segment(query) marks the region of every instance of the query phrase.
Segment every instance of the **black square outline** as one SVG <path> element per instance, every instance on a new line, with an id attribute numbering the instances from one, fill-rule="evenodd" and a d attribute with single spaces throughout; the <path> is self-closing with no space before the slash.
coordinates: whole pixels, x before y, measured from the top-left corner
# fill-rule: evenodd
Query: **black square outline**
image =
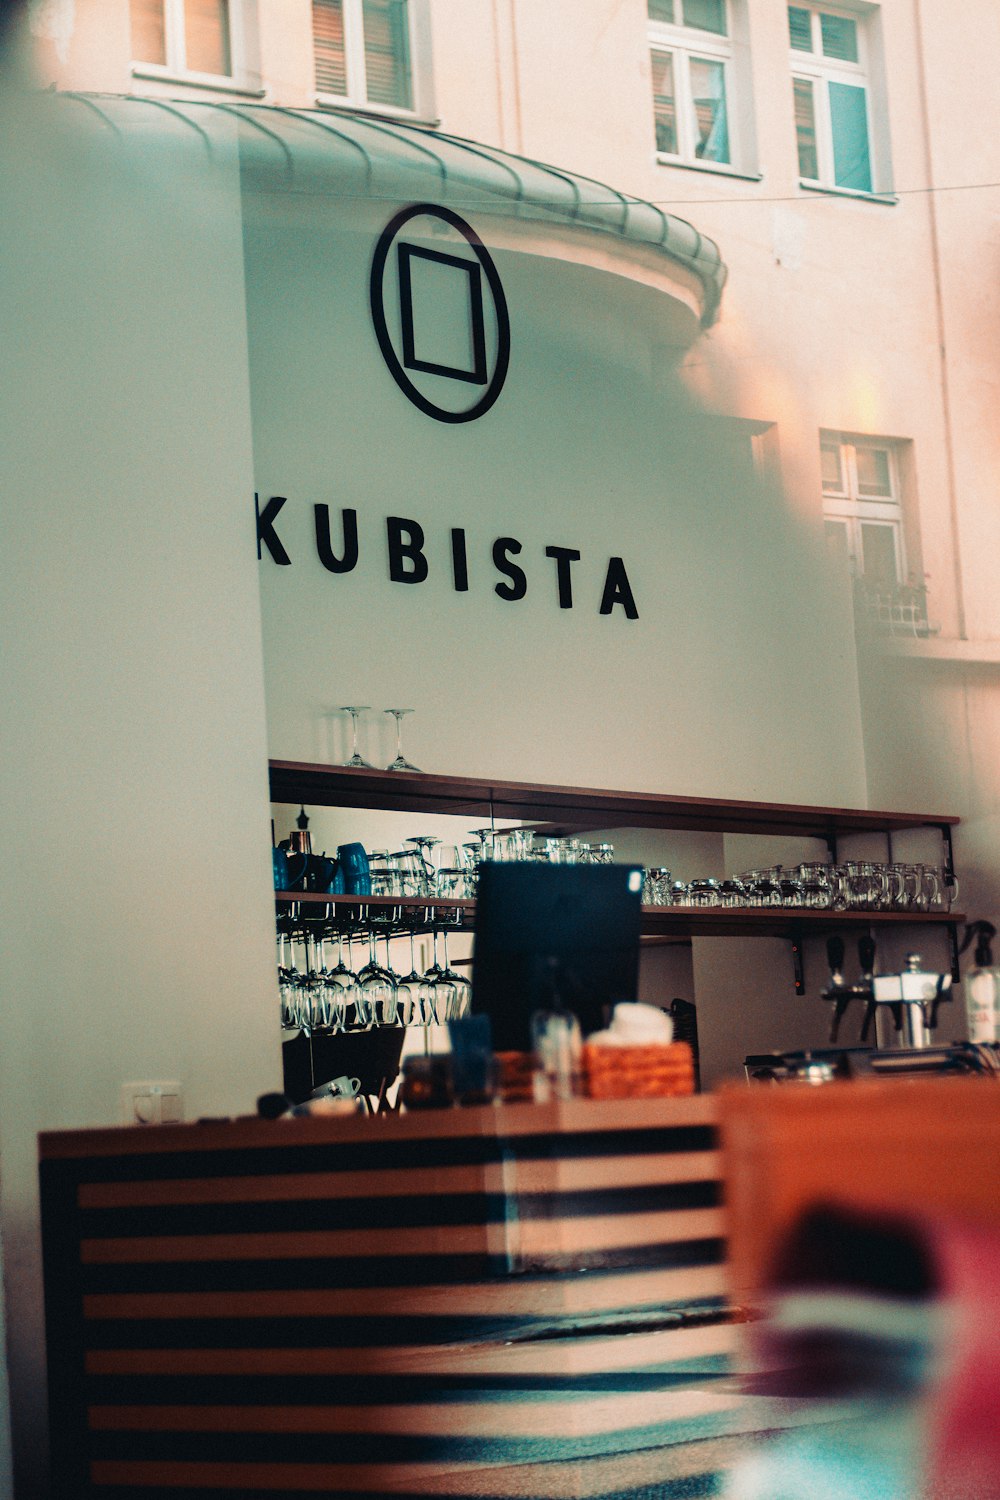
<path id="1" fill-rule="evenodd" d="M 399 293 L 403 352 L 402 364 L 405 368 L 447 377 L 478 385 L 486 385 L 488 378 L 481 268 L 478 262 L 419 247 L 403 241 L 397 241 Z M 418 360 L 415 355 L 410 262 L 415 257 L 458 268 L 468 275 L 473 355 L 473 371 Z"/>

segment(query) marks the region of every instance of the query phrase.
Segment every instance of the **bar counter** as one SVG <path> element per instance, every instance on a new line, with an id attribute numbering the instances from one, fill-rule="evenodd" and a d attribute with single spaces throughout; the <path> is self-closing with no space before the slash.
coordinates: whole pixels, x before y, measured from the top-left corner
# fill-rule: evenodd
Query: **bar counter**
<path id="1" fill-rule="evenodd" d="M 724 1245 L 714 1099 L 684 1099 L 513 1105 L 393 1115 L 238 1121 L 45 1134 L 39 1139 L 56 1498 L 115 1497 L 345 1494 L 538 1496 L 710 1494 L 738 1430 L 764 1425 L 726 1384 L 735 1327 L 725 1297 Z"/>

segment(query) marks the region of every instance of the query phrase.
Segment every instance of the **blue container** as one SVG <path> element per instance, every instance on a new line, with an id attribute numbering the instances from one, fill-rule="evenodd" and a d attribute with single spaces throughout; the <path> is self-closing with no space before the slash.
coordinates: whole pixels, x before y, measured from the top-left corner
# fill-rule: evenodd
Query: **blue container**
<path id="1" fill-rule="evenodd" d="M 338 847 L 338 860 L 344 883 L 343 888 L 346 894 L 371 895 L 371 881 L 368 857 L 363 845 L 359 843 L 350 843 Z"/>

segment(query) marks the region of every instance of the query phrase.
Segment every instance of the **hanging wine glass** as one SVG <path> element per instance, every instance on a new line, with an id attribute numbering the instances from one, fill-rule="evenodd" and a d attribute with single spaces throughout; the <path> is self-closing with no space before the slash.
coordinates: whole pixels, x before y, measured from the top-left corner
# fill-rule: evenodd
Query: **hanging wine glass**
<path id="1" fill-rule="evenodd" d="M 417 771 L 420 770 L 403 756 L 401 745 L 401 724 L 403 716 L 414 711 L 408 708 L 388 708 L 383 711 L 396 719 L 396 757 L 386 769 L 390 771 Z"/>
<path id="2" fill-rule="evenodd" d="M 340 711 L 349 713 L 352 718 L 352 754 L 345 766 L 375 769 L 373 765 L 362 757 L 358 749 L 358 718 L 360 714 L 369 710 L 370 706 L 342 706 Z"/>
<path id="3" fill-rule="evenodd" d="M 457 994 L 455 985 L 439 962 L 438 951 L 439 930 L 436 926 L 433 931 L 433 961 L 423 977 L 429 992 L 431 1019 L 437 1023 L 443 1023 L 452 1018 Z"/>
<path id="4" fill-rule="evenodd" d="M 444 967 L 436 984 L 447 982 L 452 985 L 454 993 L 450 998 L 449 1010 L 446 1016 L 447 1020 L 458 1020 L 469 1014 L 471 1009 L 472 986 L 469 979 L 452 968 L 449 961 L 447 928 L 442 931 Z"/>

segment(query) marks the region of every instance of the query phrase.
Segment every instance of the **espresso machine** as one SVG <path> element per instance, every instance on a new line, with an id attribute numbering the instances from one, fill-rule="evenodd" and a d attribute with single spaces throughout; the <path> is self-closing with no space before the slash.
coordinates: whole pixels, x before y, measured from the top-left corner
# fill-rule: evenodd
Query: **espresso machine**
<path id="1" fill-rule="evenodd" d="M 819 1084 L 856 1076 L 895 1076 L 932 1073 L 996 1072 L 999 1065 L 996 1050 L 967 1043 L 938 1044 L 935 1039 L 941 1005 L 952 999 L 952 974 L 925 969 L 920 954 L 908 954 L 902 972 L 875 974 L 876 944 L 869 934 L 858 941 L 858 976 L 851 982 L 845 976 L 845 942 L 839 935 L 831 935 L 826 943 L 830 977 L 819 998 L 832 1007 L 829 1047 L 801 1052 L 747 1056 L 745 1066 L 749 1082 L 801 1082 Z M 845 1044 L 840 1040 L 845 1017 L 861 1010 L 857 1045 Z"/>

